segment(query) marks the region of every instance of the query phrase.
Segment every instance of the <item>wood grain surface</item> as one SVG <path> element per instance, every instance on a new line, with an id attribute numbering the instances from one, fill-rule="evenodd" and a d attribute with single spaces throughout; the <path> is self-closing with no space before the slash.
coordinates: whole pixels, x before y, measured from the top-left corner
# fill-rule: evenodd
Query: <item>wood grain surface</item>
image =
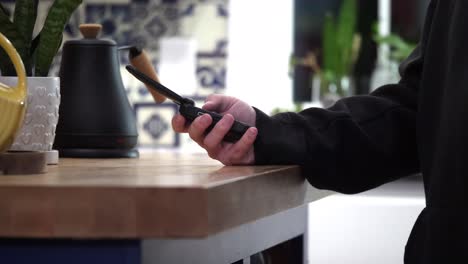
<path id="1" fill-rule="evenodd" d="M 203 154 L 154 153 L 142 155 L 139 159 L 61 159 L 58 166 L 49 166 L 47 174 L 29 175 L 3 175 L 0 179 L 0 237 L 76 238 L 187 238 L 204 237 L 305 203 L 307 185 L 297 166 L 240 166 L 226 167 Z"/>

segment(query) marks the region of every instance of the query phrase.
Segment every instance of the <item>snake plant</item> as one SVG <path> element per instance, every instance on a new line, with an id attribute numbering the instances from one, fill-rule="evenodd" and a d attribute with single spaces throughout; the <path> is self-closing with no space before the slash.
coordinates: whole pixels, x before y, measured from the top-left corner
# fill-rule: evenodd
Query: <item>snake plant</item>
<path id="1" fill-rule="evenodd" d="M 82 2 L 82 0 L 55 0 L 49 10 L 42 29 L 36 36 L 32 36 L 36 23 L 37 13 L 39 0 L 16 0 L 14 12 L 12 20 L 4 7 L 0 3 L 0 32 L 4 34 L 13 44 L 22 58 L 28 76 L 47 76 L 52 63 L 61 45 L 64 29 L 72 14 Z M 16 75 L 13 66 L 3 50 L 0 50 L 0 70 L 3 76 L 12 76 Z"/>

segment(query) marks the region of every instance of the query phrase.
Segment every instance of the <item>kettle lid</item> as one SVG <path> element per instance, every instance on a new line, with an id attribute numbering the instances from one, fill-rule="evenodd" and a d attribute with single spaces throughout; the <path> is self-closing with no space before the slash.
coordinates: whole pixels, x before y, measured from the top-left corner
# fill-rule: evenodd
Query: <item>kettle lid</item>
<path id="1" fill-rule="evenodd" d="M 67 45 L 90 45 L 97 46 L 95 45 L 106 46 L 116 46 L 116 42 L 110 39 L 99 39 L 98 36 L 100 33 L 102 29 L 102 25 L 100 24 L 80 24 L 79 29 L 82 35 L 83 35 L 83 39 L 74 40 L 70 40 L 65 43 Z"/>

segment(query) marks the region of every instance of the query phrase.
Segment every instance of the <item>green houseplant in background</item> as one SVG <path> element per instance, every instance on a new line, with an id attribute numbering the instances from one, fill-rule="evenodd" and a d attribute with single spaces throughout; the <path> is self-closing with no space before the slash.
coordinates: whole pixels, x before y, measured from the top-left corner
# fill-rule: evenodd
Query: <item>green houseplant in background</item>
<path id="1" fill-rule="evenodd" d="M 378 57 L 376 66 L 371 77 L 371 91 L 386 84 L 399 82 L 400 78 L 399 70 L 399 66 L 404 59 L 406 59 L 415 48 L 417 44 L 406 40 L 396 33 L 392 33 L 388 35 L 380 35 L 378 31 L 378 27 L 375 23 L 373 39 L 379 45 L 378 52 Z"/>
<path id="2" fill-rule="evenodd" d="M 352 76 L 351 75 L 359 53 L 361 44 L 361 37 L 357 30 L 357 0 L 343 0 L 336 18 L 332 13 L 326 13 L 324 19 L 324 24 L 322 30 L 322 50 L 309 51 L 304 57 L 299 57 L 291 56 L 289 63 L 289 74 L 292 78 L 295 66 L 299 65 L 309 67 L 314 76 L 318 76 L 320 83 L 320 102 L 323 107 L 328 107 L 335 101 L 341 97 L 353 94 Z M 296 109 L 292 110 L 297 112 L 303 108 L 301 103 L 296 103 Z M 275 109 L 273 113 L 283 111 L 286 109 Z M 316 99 L 311 98 L 313 102 Z"/>
<path id="3" fill-rule="evenodd" d="M 9 39 L 18 52 L 25 66 L 27 77 L 28 102 L 25 117 L 21 127 L 12 144 L 10 150 L 21 151 L 38 151 L 51 152 L 46 156 L 55 158 L 50 159 L 47 163 L 58 163 L 58 153 L 52 149 L 55 138 L 55 131 L 58 120 L 58 116 L 60 101 L 60 78 L 55 76 L 48 76 L 50 68 L 62 42 L 64 29 L 72 14 L 82 2 L 82 0 L 55 0 L 50 6 L 42 28 L 39 33 L 33 32 L 41 27 L 35 26 L 39 22 L 37 18 L 39 0 L 16 0 L 13 14 L 11 20 L 5 7 L 0 4 L 0 32 Z M 15 69 L 3 51 L 0 51 L 0 82 L 13 87 L 17 81 Z"/>
<path id="4" fill-rule="evenodd" d="M 33 36 L 36 23 L 37 13 L 39 0 L 16 0 L 13 18 L 11 21 L 5 8 L 0 3 L 0 30 L 13 44 L 22 58 L 28 76 L 47 76 L 51 65 L 61 45 L 64 29 L 74 11 L 82 2 L 82 0 L 55 0 L 49 10 L 42 29 L 36 36 Z M 16 75 L 13 66 L 6 57 L 6 53 L 0 52 L 0 70 L 3 76 L 11 76 Z"/>
<path id="5" fill-rule="evenodd" d="M 360 47 L 360 35 L 356 32 L 357 10 L 357 5 L 356 0 L 344 0 L 340 8 L 339 14 L 336 18 L 330 13 L 326 14 L 323 28 L 322 43 L 322 68 L 317 70 L 320 76 L 321 86 L 321 92 L 323 96 L 330 94 L 335 94 L 340 97 L 350 94 L 350 79 L 353 67 L 356 61 Z"/>
<path id="6" fill-rule="evenodd" d="M 389 35 L 385 36 L 380 36 L 376 33 L 374 36 L 374 40 L 380 45 L 383 44 L 387 44 L 391 48 L 390 55 L 390 60 L 400 63 L 410 55 L 412 51 L 416 48 L 416 44 L 405 40 L 397 34 L 393 33 Z"/>

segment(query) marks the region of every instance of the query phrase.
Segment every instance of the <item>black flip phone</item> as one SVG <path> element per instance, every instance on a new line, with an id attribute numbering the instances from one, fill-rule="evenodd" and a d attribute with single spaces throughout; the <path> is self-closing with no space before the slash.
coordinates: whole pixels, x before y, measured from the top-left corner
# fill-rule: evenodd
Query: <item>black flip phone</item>
<path id="1" fill-rule="evenodd" d="M 207 132 L 211 131 L 211 130 L 222 117 L 223 116 L 219 114 L 214 112 L 207 111 L 203 109 L 196 107 L 194 102 L 192 99 L 180 96 L 171 90 L 141 72 L 131 65 L 127 65 L 126 68 L 131 74 L 141 81 L 157 91 L 159 93 L 170 99 L 175 103 L 179 105 L 179 110 L 180 114 L 186 118 L 187 120 L 192 121 L 197 117 L 204 114 L 208 114 L 212 117 L 213 123 L 207 128 Z M 225 136 L 223 140 L 227 142 L 233 143 L 239 140 L 247 130 L 250 126 L 236 120 L 230 129 L 230 130 Z"/>

